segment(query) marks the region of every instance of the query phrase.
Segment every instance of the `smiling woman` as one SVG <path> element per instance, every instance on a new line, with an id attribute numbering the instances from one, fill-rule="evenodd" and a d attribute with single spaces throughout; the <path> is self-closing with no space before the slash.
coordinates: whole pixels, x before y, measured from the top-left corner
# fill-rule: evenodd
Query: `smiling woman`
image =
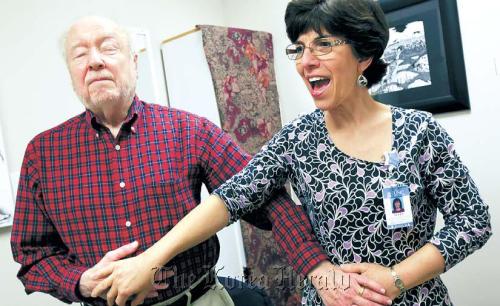
<path id="1" fill-rule="evenodd" d="M 317 110 L 288 124 L 258 153 L 244 170 L 220 187 L 172 229 L 167 235 L 146 251 L 140 261 L 119 264 L 104 283 L 98 287 L 100 291 L 112 285 L 115 291 L 130 293 L 147 289 L 147 263 L 165 264 L 181 251 L 204 240 L 227 223 L 228 211 L 230 221 L 234 221 L 263 204 L 273 192 L 289 180 L 311 222 L 317 238 L 333 263 L 323 262 L 311 270 L 303 292 L 302 305 L 362 305 L 368 303 L 403 305 L 452 305 L 447 290 L 439 275 L 485 244 L 491 234 L 488 206 L 483 203 L 476 186 L 454 149 L 453 141 L 429 113 L 386 106 L 376 101 L 369 95 L 368 88 L 382 79 L 387 65 L 380 59 L 388 42 L 388 28 L 382 11 L 377 2 L 370 0 L 292 0 L 287 7 L 285 18 L 288 36 L 292 42 L 287 51 L 315 102 Z M 336 280 L 348 276 L 351 281 L 349 290 L 327 290 L 320 280 L 333 272 Z M 444 227 L 434 234 L 438 208 L 448 221 Z M 404 196 L 400 200 L 404 213 L 391 211 L 396 193 Z M 329 284 L 335 289 L 340 285 L 334 281 Z M 200 224 L 194 231 L 190 224 Z M 475 239 L 458 239 L 471 236 Z"/>

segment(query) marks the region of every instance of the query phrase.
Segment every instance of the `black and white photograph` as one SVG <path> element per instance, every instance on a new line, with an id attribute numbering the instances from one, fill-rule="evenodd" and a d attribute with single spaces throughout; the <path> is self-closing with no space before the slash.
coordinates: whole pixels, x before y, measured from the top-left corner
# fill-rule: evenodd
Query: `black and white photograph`
<path id="1" fill-rule="evenodd" d="M 387 73 L 380 83 L 373 86 L 371 90 L 371 94 L 380 94 L 401 91 L 407 89 L 432 85 L 429 63 L 426 40 L 425 41 L 424 21 L 415 21 L 409 23 L 395 26 L 390 28 L 390 36 L 388 45 L 383 56 L 384 61 L 389 64 L 387 69 Z"/>
<path id="2" fill-rule="evenodd" d="M 12 225 L 12 219 L 14 207 L 9 172 L 7 166 L 7 160 L 5 156 L 5 149 L 3 144 L 2 131 L 0 127 L 0 228 Z"/>

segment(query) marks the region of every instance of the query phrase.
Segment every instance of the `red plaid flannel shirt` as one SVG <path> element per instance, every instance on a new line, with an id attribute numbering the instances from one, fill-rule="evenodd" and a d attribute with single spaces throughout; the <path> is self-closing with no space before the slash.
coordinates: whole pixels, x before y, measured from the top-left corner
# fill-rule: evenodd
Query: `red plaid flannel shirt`
<path id="1" fill-rule="evenodd" d="M 46 292 L 65 302 L 82 301 L 78 291 L 78 283 L 82 273 L 94 265 L 109 251 L 135 240 L 139 242 L 139 254 L 162 237 L 185 215 L 199 203 L 201 184 L 205 184 L 210 192 L 244 167 L 250 158 L 229 136 L 208 120 L 186 112 L 143 102 L 135 98 L 116 140 L 89 110 L 37 136 L 28 144 L 21 171 L 11 243 L 14 259 L 22 265 L 18 275 L 28 293 L 36 291 Z M 295 269 L 304 275 L 320 261 L 328 259 L 315 239 L 306 215 L 286 196 L 278 195 L 266 209 L 274 228 L 275 237 Z M 206 241 L 174 258 L 167 266 L 175 268 L 177 275 L 195 280 L 216 263 L 219 253 L 218 237 L 214 236 Z M 160 291 L 159 297 L 147 300 L 145 304 L 153 304 L 184 291 L 189 284 L 179 284 Z"/>

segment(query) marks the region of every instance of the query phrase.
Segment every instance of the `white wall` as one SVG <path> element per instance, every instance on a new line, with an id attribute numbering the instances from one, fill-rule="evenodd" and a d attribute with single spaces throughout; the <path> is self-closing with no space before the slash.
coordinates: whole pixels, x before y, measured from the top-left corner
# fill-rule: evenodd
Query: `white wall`
<path id="1" fill-rule="evenodd" d="M 498 126 L 500 110 L 500 41 L 496 32 L 498 28 L 498 14 L 500 7 L 499 1 L 477 0 L 479 1 L 458 0 L 459 15 L 471 107 L 471 111 L 459 112 L 436 116 L 456 141 L 457 150 L 470 169 L 484 199 L 490 206 L 494 234 L 485 247 L 448 272 L 443 277 L 449 289 L 453 301 L 458 305 L 498 305 L 497 291 L 500 280 L 500 265 L 496 259 L 500 253 L 500 237 L 496 230 L 500 223 L 500 192 L 498 176 L 500 169 L 497 159 L 500 155 L 500 139 Z M 284 22 L 284 13 L 288 0 L 255 0 L 251 1 L 239 0 L 223 0 L 228 12 L 228 23 L 232 26 L 267 31 L 273 34 L 273 41 L 275 49 L 275 67 L 283 122 L 287 122 L 295 118 L 299 113 L 312 111 L 314 107 L 311 97 L 295 71 L 295 65 L 284 56 L 284 49 L 288 43 Z M 495 57 L 497 65 L 495 70 Z"/>
<path id="2" fill-rule="evenodd" d="M 161 90 L 162 101 L 155 102 L 165 104 L 165 88 L 162 74 L 159 45 L 162 40 L 190 29 L 196 24 L 224 24 L 223 6 L 221 0 L 156 0 L 134 1 L 108 0 L 47 0 L 43 1 L 31 0 L 0 0 L 0 58 L 1 64 L 0 89 L 0 120 L 3 130 L 9 169 L 13 172 L 19 171 L 26 146 L 29 140 L 39 133 L 83 111 L 83 107 L 72 91 L 71 83 L 58 47 L 58 41 L 62 32 L 73 21 L 79 17 L 91 14 L 108 17 L 127 27 L 134 27 L 149 30 L 155 53 L 153 59 L 156 64 L 157 77 Z M 23 287 L 16 277 L 18 265 L 13 262 L 10 247 L 10 229 L 0 229 L 0 289 L 1 305 L 17 306 L 26 305 L 65 305 L 50 296 L 38 293 L 26 297 Z"/>
<path id="3" fill-rule="evenodd" d="M 27 142 L 37 133 L 49 128 L 82 111 L 82 107 L 72 91 L 69 79 L 56 43 L 62 30 L 77 17 L 89 14 L 96 14 L 110 17 L 125 25 L 150 30 L 156 65 L 160 67 L 159 44 L 161 40 L 189 29 L 195 24 L 205 23 L 248 28 L 267 31 L 273 34 L 275 53 L 275 67 L 283 122 L 287 122 L 296 117 L 298 113 L 311 111 L 314 104 L 295 71 L 294 66 L 284 55 L 283 51 L 287 43 L 283 18 L 287 0 L 168 0 L 123 1 L 115 0 L 88 0 L 84 1 L 52 0 L 3 0 L 0 4 L 0 60 L 2 64 L 0 83 L 0 120 L 3 130 L 10 170 L 14 172 L 19 170 Z M 500 194 L 496 172 L 500 169 L 493 160 L 500 155 L 500 148 L 496 115 L 500 114 L 499 100 L 500 76 L 496 75 L 493 63 L 496 56 L 500 74 L 500 44 L 496 32 L 498 27 L 495 23 L 500 6 L 496 1 L 474 1 L 458 0 L 472 111 L 438 116 L 438 120 L 446 127 L 457 143 L 457 147 L 479 186 L 484 199 L 490 204 L 494 233 L 500 221 Z M 456 305 L 491 305 L 498 298 L 494 295 L 500 281 L 499 265 L 494 259 L 494 254 L 500 254 L 500 237 L 496 232 L 486 247 L 447 273 L 444 277 Z M 63 305 L 51 297 L 41 294 L 26 296 L 20 283 L 15 277 L 18 267 L 12 260 L 9 243 L 10 229 L 0 229 L 0 293 L 3 305 L 15 306 L 26 305 Z M 160 82 L 161 96 L 165 95 L 161 73 L 159 68 L 157 78 Z"/>

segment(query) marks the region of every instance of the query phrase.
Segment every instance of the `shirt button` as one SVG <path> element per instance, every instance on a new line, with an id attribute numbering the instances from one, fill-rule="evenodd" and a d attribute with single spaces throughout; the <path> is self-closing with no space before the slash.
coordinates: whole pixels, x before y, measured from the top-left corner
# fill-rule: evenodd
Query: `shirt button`
<path id="1" fill-rule="evenodd" d="M 121 148 L 120 145 L 117 144 L 115 147 L 115 148 L 118 152 Z"/>
<path id="2" fill-rule="evenodd" d="M 127 220 L 125 223 L 126 228 L 127 227 L 130 227 L 131 225 L 131 221 Z"/>
<path id="3" fill-rule="evenodd" d="M 96 133 L 96 138 L 99 138 L 99 133 Z"/>
<path id="4" fill-rule="evenodd" d="M 131 130 L 134 134 L 136 131 L 135 127 L 131 127 Z"/>
<path id="5" fill-rule="evenodd" d="M 119 186 L 122 188 L 126 187 L 125 186 L 125 182 L 121 181 L 123 182 L 120 182 Z"/>

